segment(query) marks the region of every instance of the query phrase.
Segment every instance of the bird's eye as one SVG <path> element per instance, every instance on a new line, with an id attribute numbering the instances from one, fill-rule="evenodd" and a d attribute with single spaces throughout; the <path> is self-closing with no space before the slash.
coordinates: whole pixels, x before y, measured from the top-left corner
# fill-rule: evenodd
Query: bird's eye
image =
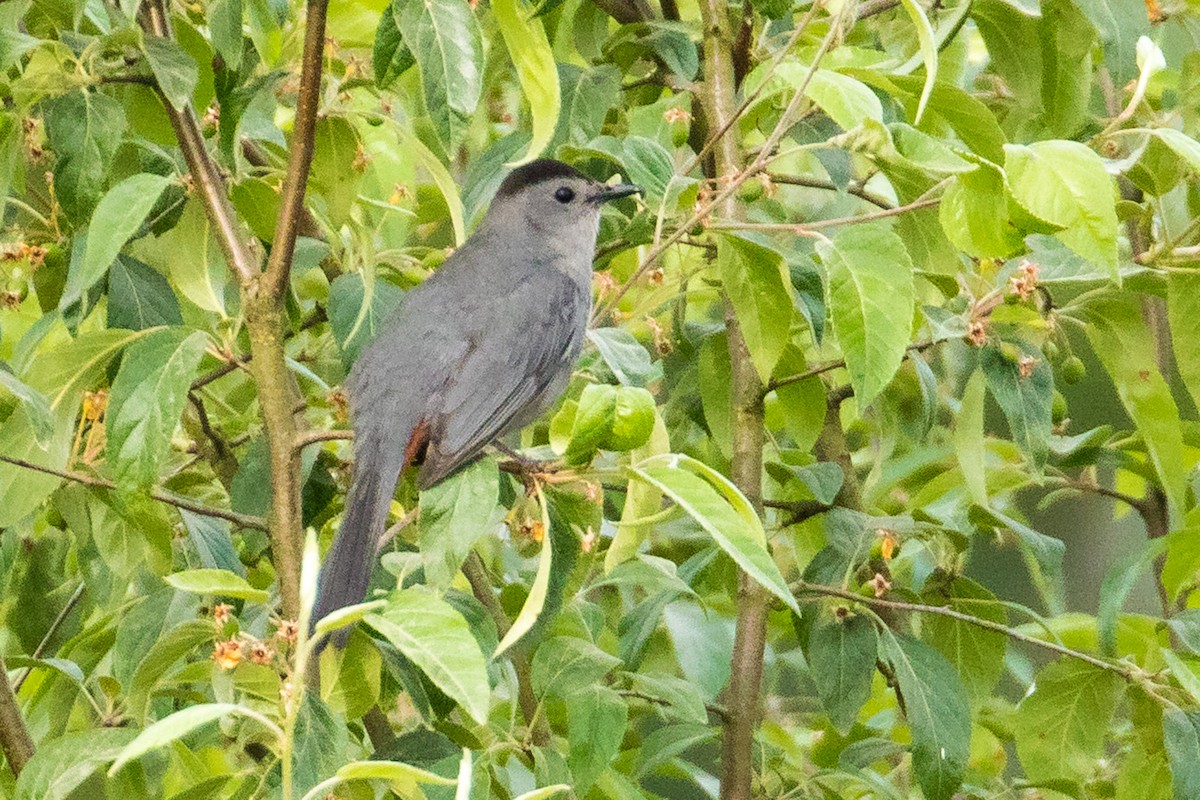
<path id="1" fill-rule="evenodd" d="M 566 186 L 561 186 L 556 190 L 554 195 L 555 199 L 561 203 L 566 204 L 572 201 L 575 197 L 575 192 L 570 188 Z"/>

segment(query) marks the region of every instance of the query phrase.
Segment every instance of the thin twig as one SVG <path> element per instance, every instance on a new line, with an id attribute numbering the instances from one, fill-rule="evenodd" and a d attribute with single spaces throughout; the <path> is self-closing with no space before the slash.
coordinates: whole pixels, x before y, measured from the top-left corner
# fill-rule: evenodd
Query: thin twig
<path id="1" fill-rule="evenodd" d="M 1134 665 L 1105 660 L 1054 642 L 1044 640 L 1017 630 L 1004 624 L 981 618 L 947 607 L 891 600 L 861 595 L 841 588 L 799 580 L 792 583 L 790 588 L 797 594 L 808 593 L 839 598 L 873 607 L 941 616 L 967 623 L 980 628 L 996 632 L 1018 641 L 1087 663 L 1098 668 L 1118 674 L 1130 682 L 1138 682 L 1145 674 Z M 810 599 L 797 596 L 798 600 Z"/>
<path id="2" fill-rule="evenodd" d="M 618 689 L 617 692 L 620 696 L 641 700 L 656 705 L 667 707 L 673 705 L 669 700 L 651 695 L 637 690 L 629 689 Z M 706 702 L 704 705 L 707 712 L 718 719 L 722 723 L 729 718 L 729 713 L 726 708 L 718 704 Z"/>
<path id="3" fill-rule="evenodd" d="M 415 521 L 419 515 L 419 506 L 415 506 L 395 523 L 387 528 L 380 536 L 376 543 L 376 554 L 380 553 L 383 549 L 405 529 Z"/>
<path id="4" fill-rule="evenodd" d="M 304 202 L 315 143 L 315 128 L 319 103 L 325 41 L 325 29 L 328 0 L 309 0 L 306 6 L 306 26 L 292 138 L 282 191 L 279 217 L 263 282 L 263 288 L 270 296 L 281 297 L 288 283 L 299 226 L 306 217 Z"/>
<path id="5" fill-rule="evenodd" d="M 157 488 L 152 488 L 148 491 L 150 497 L 161 502 L 204 516 L 226 520 L 243 528 L 259 530 L 267 530 L 266 522 L 261 518 L 228 510 L 211 507 Z M 114 490 L 118 487 L 109 480 L 81 473 L 59 470 L 5 455 L 0 455 L 0 461 L 26 469 L 82 484 L 94 488 Z"/>
<path id="6" fill-rule="evenodd" d="M 833 227 L 866 223 L 877 220 L 896 216 L 916 210 L 937 206 L 941 202 L 940 197 L 920 200 L 898 207 L 886 209 L 861 215 L 829 219 L 800 223 L 756 223 L 729 221 L 714 221 L 708 227 L 714 230 L 736 230 L 770 232 L 789 232 L 801 235 Z"/>
<path id="7" fill-rule="evenodd" d="M 889 210 L 895 208 L 894 204 L 883 198 L 868 191 L 859 184 L 851 184 L 843 188 L 831 181 L 813 177 L 770 173 L 768 176 L 773 183 L 839 192 L 843 191 L 868 202 L 882 209 Z"/>
<path id="8" fill-rule="evenodd" d="M 0 657 L 0 749 L 3 753 L 13 775 L 18 776 L 35 752 L 34 744 L 20 712 L 20 708 L 7 676 L 7 668 L 1 655 Z"/>
<path id="9" fill-rule="evenodd" d="M 768 393 L 782 387 L 809 379 L 833 370 L 846 367 L 845 359 L 837 359 L 816 365 L 802 372 L 772 380 L 766 385 L 764 393 Z M 930 340 L 921 341 L 908 346 L 906 354 L 914 352 L 922 352 L 932 347 L 938 341 Z"/>
<path id="10" fill-rule="evenodd" d="M 190 105 L 178 110 L 163 97 L 163 106 L 171 123 L 192 179 L 209 219 L 213 224 L 221 247 L 230 268 L 243 284 L 253 281 L 259 272 L 259 260 L 251 247 L 251 238 L 245 235 L 226 192 L 224 180 L 217 166 L 209 155 L 196 115 Z M 143 4 L 142 24 L 151 34 L 163 38 L 172 38 L 169 16 L 162 0 L 148 0 Z"/>
<path id="11" fill-rule="evenodd" d="M 315 430 L 298 435 L 294 445 L 297 451 L 301 450 L 309 445 L 321 442 L 345 440 L 353 440 L 355 434 L 350 430 L 339 430 L 319 431 Z"/>
<path id="12" fill-rule="evenodd" d="M 83 596 L 86 587 L 86 583 L 80 583 L 47 630 L 45 634 L 31 655 L 34 660 L 42 657 L 54 636 Z M 19 693 L 22 686 L 32 671 L 33 667 L 29 666 L 22 672 L 13 685 L 14 694 Z"/>
<path id="13" fill-rule="evenodd" d="M 763 500 L 764 507 L 790 512 L 791 516 L 783 525 L 787 526 L 794 525 L 828 511 L 834 506 L 815 500 L 781 501 Z"/>

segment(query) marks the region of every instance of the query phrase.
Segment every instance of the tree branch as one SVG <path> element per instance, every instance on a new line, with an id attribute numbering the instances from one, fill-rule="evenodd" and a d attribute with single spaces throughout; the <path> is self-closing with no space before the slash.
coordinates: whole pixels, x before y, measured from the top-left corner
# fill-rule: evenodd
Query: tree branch
<path id="1" fill-rule="evenodd" d="M 295 442 L 295 449 L 299 451 L 312 444 L 329 441 L 348 440 L 353 440 L 354 436 L 353 431 L 349 430 L 330 430 L 328 431 L 310 431 L 297 436 Z"/>
<path id="2" fill-rule="evenodd" d="M 304 202 L 313 154 L 325 41 L 325 29 L 328 0 L 307 0 L 306 27 L 293 132 L 283 186 L 280 212 L 262 287 L 268 295 L 279 297 L 286 293 L 299 227 L 307 217 Z"/>
<path id="3" fill-rule="evenodd" d="M 21 715 L 19 706 L 7 676 L 7 669 L 2 656 L 0 656 L 0 747 L 14 776 L 18 776 L 35 752 L 34 745 Z"/>
<path id="4" fill-rule="evenodd" d="M 761 685 L 770 595 L 756 582 L 739 569 L 737 596 L 737 616 L 729 682 L 725 693 L 728 712 L 723 721 L 720 792 L 721 800 L 751 800 L 754 771 L 754 735 L 758 726 L 761 707 Z M 724 302 L 730 366 L 730 395 L 732 423 L 731 478 L 760 515 L 763 509 L 762 488 L 763 452 L 765 431 L 761 383 L 731 302 L 726 295 Z M 736 111 L 736 88 L 735 65 L 736 33 L 732 28 L 727 0 L 700 0 L 703 29 L 704 81 L 701 99 L 706 119 L 720 131 L 730 130 Z M 719 136 L 713 148 L 713 161 L 717 182 L 743 174 L 740 151 L 734 137 Z M 737 218 L 741 211 L 731 191 L 716 206 L 726 218 Z"/>
<path id="5" fill-rule="evenodd" d="M 157 488 L 150 488 L 149 497 L 161 502 L 204 516 L 226 520 L 243 528 L 259 530 L 267 530 L 267 526 L 261 518 L 232 511 L 211 507 Z M 116 490 L 116 485 L 109 480 L 81 473 L 59 470 L 1 454 L 0 461 L 16 466 L 82 484 L 89 487 Z"/>
<path id="6" fill-rule="evenodd" d="M 251 244 L 254 240 L 244 233 L 226 193 L 224 182 L 220 172 L 208 153 L 194 110 L 189 105 L 179 110 L 163 97 L 163 106 L 171 123 L 192 179 L 209 218 L 213 225 L 228 266 L 244 285 L 253 281 L 259 274 L 259 259 Z M 172 38 L 169 16 L 162 0 L 146 0 L 142 7 L 142 25 L 149 33 L 162 38 Z"/>
<path id="7" fill-rule="evenodd" d="M 1082 661 L 1096 667 L 1119 675 L 1131 682 L 1139 682 L 1145 674 L 1135 665 L 1105 660 L 1054 642 L 1047 641 L 1024 633 L 1004 624 L 984 619 L 947 607 L 891 600 L 860 595 L 838 587 L 815 584 L 800 580 L 792 583 L 791 588 L 798 596 L 797 600 L 804 601 L 810 599 L 799 595 L 805 593 L 839 598 L 873 607 L 941 616 L 957 620 L 984 629 L 1003 634 L 1009 638 L 1065 656 Z"/>

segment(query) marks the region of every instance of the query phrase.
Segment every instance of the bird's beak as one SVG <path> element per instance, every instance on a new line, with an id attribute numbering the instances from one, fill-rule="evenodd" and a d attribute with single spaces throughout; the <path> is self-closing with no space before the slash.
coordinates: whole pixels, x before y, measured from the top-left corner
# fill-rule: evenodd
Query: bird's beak
<path id="1" fill-rule="evenodd" d="M 643 194 L 642 188 L 633 184 L 616 184 L 618 185 L 604 186 L 589 199 L 598 204 L 625 197 L 635 194 Z"/>

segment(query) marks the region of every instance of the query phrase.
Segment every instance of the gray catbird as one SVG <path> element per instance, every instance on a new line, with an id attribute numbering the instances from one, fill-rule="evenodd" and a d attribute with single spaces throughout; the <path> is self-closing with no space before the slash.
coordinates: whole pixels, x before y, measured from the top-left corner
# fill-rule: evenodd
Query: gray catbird
<path id="1" fill-rule="evenodd" d="M 408 293 L 355 363 L 347 383 L 355 440 L 355 465 L 343 523 L 323 566 L 313 621 L 363 599 L 398 476 L 410 464 L 421 462 L 416 484 L 426 489 L 477 458 L 486 445 L 536 419 L 564 390 L 583 341 L 591 303 L 592 259 L 603 202 L 640 191 L 635 185 L 604 186 L 562 162 L 540 159 L 513 171 L 502 183 L 478 229 L 430 278 Z"/>

